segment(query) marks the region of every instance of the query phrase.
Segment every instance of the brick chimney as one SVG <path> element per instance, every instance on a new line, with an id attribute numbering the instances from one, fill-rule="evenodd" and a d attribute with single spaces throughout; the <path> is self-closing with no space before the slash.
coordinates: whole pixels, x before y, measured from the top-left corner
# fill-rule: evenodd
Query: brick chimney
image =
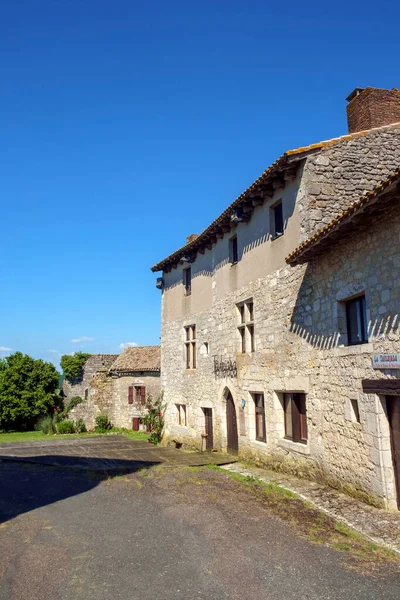
<path id="1" fill-rule="evenodd" d="M 198 236 L 198 234 L 189 234 L 191 235 L 187 236 L 186 241 L 186 245 L 194 241 Z"/>
<path id="2" fill-rule="evenodd" d="M 346 107 L 349 133 L 351 133 L 400 122 L 400 91 L 396 88 L 390 90 L 368 87 L 366 88 L 356 88 L 347 98 L 348 103 Z"/>

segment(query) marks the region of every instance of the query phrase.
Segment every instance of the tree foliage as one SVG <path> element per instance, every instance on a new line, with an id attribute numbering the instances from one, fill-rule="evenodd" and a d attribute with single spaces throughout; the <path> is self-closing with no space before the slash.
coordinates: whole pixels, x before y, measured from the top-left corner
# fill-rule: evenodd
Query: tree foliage
<path id="1" fill-rule="evenodd" d="M 83 365 L 90 356 L 90 354 L 81 352 L 76 352 L 72 355 L 64 355 L 61 357 L 60 364 L 64 374 L 67 379 L 71 380 L 81 377 Z"/>
<path id="2" fill-rule="evenodd" d="M 12 427 L 17 429 L 26 427 L 34 422 L 38 416 L 47 414 L 55 405 L 59 375 L 53 363 L 36 360 L 29 356 L 20 352 L 15 352 L 2 360 L 0 367 L 0 428 L 8 429 Z"/>

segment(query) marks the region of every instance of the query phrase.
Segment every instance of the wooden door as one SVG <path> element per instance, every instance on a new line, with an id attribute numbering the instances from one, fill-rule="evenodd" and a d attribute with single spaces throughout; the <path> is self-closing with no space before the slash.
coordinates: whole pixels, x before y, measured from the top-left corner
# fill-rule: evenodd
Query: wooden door
<path id="1" fill-rule="evenodd" d="M 226 406 L 227 428 L 227 448 L 228 452 L 237 453 L 238 451 L 238 434 L 236 414 L 235 406 L 233 400 L 232 396 L 229 391 L 226 400 Z"/>
<path id="2" fill-rule="evenodd" d="M 212 409 L 210 408 L 203 408 L 203 410 L 205 417 L 205 433 L 207 434 L 206 443 L 206 450 L 211 451 L 212 451 L 213 447 L 213 430 Z"/>
<path id="3" fill-rule="evenodd" d="M 393 463 L 395 475 L 397 494 L 397 501 L 399 509 L 400 507 L 400 396 L 386 396 L 387 405 L 387 409 L 391 435 L 391 440 Z"/>

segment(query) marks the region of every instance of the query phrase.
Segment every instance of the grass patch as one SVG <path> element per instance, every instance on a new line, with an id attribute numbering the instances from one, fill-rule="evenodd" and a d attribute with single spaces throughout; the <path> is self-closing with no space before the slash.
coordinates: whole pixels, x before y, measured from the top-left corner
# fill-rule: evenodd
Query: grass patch
<path id="1" fill-rule="evenodd" d="M 0 433 L 0 444 L 8 443 L 13 442 L 17 442 L 34 441 L 44 439 L 48 439 L 52 436 L 46 436 L 43 432 L 39 431 L 30 431 L 26 432 L 14 432 Z"/>
<path id="2" fill-rule="evenodd" d="M 110 435 L 110 432 L 106 433 L 89 432 L 73 434 L 67 434 L 63 435 L 59 434 L 55 435 L 47 435 L 40 431 L 26 431 L 24 432 L 12 432 L 0 433 L 0 444 L 11 443 L 20 443 L 25 442 L 46 440 L 69 439 L 103 435 Z M 147 441 L 149 434 L 139 431 L 133 431 L 122 429 L 113 429 L 111 433 L 123 435 L 125 438 L 141 441 Z"/>
<path id="3" fill-rule="evenodd" d="M 378 573 L 383 561 L 396 563 L 400 569 L 400 557 L 397 553 L 373 543 L 351 528 L 341 522 L 337 522 L 332 518 L 319 510 L 310 503 L 301 499 L 297 495 L 273 482 L 264 482 L 251 475 L 243 475 L 222 469 L 214 465 L 210 465 L 204 468 L 223 473 L 247 488 L 253 497 L 278 516 L 295 528 L 299 534 L 314 543 L 326 545 L 336 550 L 347 554 L 351 560 L 350 567 L 363 572 Z"/>

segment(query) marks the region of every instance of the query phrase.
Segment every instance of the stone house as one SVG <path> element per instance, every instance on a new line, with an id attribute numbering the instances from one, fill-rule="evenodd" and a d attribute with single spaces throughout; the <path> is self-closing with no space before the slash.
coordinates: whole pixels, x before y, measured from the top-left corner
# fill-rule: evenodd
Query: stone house
<path id="1" fill-rule="evenodd" d="M 144 428 L 142 421 L 145 401 L 149 396 L 155 399 L 159 396 L 161 390 L 160 381 L 160 346 L 140 346 L 128 347 L 119 355 L 91 355 L 83 366 L 81 378 L 71 382 L 64 380 L 62 391 L 65 405 L 74 396 L 78 395 L 85 399 L 83 403 L 74 408 L 71 412 L 71 418 L 76 419 L 82 418 L 89 430 L 95 427 L 95 417 L 101 414 L 107 414 L 115 427 L 121 427 L 138 430 Z"/>
<path id="2" fill-rule="evenodd" d="M 227 450 L 277 468 L 317 477 L 358 494 L 380 505 L 395 508 L 400 496 L 398 491 L 400 454 L 399 370 L 393 369 L 400 347 L 398 321 L 400 310 L 400 292 L 398 269 L 400 264 L 398 187 L 400 158 L 400 94 L 397 90 L 357 89 L 347 98 L 348 135 L 284 153 L 203 232 L 188 239 L 186 245 L 153 267 L 153 272 L 163 271 L 157 283 L 162 290 L 161 374 L 164 397 L 167 402 L 166 437 L 194 446 Z M 380 358 L 384 361 L 391 357 L 390 369 L 377 369 Z"/>

